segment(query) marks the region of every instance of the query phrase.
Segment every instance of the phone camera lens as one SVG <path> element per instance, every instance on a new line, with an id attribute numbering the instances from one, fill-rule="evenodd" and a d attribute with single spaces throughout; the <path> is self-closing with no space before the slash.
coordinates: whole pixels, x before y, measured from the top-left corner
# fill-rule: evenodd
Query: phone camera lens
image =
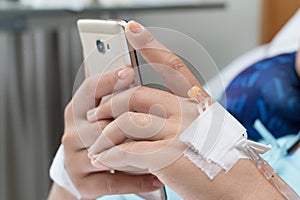
<path id="1" fill-rule="evenodd" d="M 96 40 L 96 44 L 98 52 L 104 54 L 105 52 L 105 45 L 103 41 L 101 40 Z"/>

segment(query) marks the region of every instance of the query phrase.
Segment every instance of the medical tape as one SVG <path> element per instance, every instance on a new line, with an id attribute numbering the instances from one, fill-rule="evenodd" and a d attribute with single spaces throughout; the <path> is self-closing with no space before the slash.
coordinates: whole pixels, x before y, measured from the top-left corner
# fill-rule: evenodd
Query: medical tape
<path id="1" fill-rule="evenodd" d="M 180 135 L 179 139 L 185 143 L 188 147 L 184 152 L 184 155 L 203 171 L 205 172 L 210 179 L 213 179 L 217 174 L 223 170 L 227 172 L 231 169 L 238 160 L 242 158 L 249 158 L 243 151 L 239 150 L 249 145 L 259 153 L 263 153 L 270 149 L 270 147 L 254 142 L 247 140 L 247 136 L 246 129 L 227 111 L 218 103 L 214 102 L 213 104 L 207 107 L 203 113 Z"/>

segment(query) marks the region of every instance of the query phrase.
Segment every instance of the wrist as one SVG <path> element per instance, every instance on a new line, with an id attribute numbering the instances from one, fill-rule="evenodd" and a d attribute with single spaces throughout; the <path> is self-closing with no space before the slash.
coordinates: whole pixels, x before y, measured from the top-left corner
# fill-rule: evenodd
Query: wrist
<path id="1" fill-rule="evenodd" d="M 215 183 L 214 183 L 208 178 L 206 174 L 193 164 L 187 157 L 181 156 L 180 158 L 170 165 L 160 170 L 153 173 L 159 180 L 170 188 L 178 194 L 184 199 L 205 199 L 209 200 L 214 199 L 224 199 L 222 195 L 221 191 L 218 191 L 220 187 Z"/>
<path id="2" fill-rule="evenodd" d="M 77 199 L 74 195 L 73 196 L 70 192 L 54 183 L 53 184 L 49 193 L 48 200 L 67 199 L 70 200 L 77 200 Z"/>
<path id="3" fill-rule="evenodd" d="M 284 199 L 280 193 L 273 187 L 250 160 L 246 159 L 240 159 L 233 167 L 230 171 L 226 173 L 223 171 L 216 176 L 213 180 L 209 179 L 206 174 L 185 157 L 182 157 L 172 164 L 154 173 L 160 180 L 161 182 L 165 184 L 177 193 L 184 199 L 200 199 L 215 200 L 220 199 L 229 200 L 239 200 L 262 199 L 267 200 L 280 199 Z"/>

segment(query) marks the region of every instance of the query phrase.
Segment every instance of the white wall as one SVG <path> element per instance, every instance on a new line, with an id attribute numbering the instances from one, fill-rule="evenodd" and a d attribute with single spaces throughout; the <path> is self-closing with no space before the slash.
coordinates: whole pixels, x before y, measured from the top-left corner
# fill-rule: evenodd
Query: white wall
<path id="1" fill-rule="evenodd" d="M 150 26 L 170 28 L 181 32 L 193 38 L 201 44 L 209 53 L 220 69 L 232 61 L 236 57 L 258 45 L 259 40 L 260 14 L 260 0 L 218 0 L 226 3 L 226 8 L 222 10 L 204 10 L 184 11 L 137 13 L 134 18 L 146 26 Z"/>

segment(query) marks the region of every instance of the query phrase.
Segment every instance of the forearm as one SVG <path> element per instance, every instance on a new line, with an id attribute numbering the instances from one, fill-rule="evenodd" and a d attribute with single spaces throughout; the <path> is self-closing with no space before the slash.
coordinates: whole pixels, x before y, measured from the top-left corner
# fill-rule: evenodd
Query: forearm
<path id="1" fill-rule="evenodd" d="M 162 182 L 167 185 L 185 199 L 206 199 L 210 200 L 225 199 L 237 199 L 242 200 L 249 199 L 280 200 L 285 198 L 273 187 L 250 160 L 243 159 L 238 161 L 234 166 L 227 174 L 223 171 L 212 180 L 209 179 L 205 173 L 204 173 L 185 157 L 182 157 L 171 165 L 161 170 L 156 174 Z"/>
<path id="2" fill-rule="evenodd" d="M 48 200 L 77 200 L 77 198 L 69 192 L 63 188 L 54 183 L 53 182 L 51 189 L 49 193 Z"/>

